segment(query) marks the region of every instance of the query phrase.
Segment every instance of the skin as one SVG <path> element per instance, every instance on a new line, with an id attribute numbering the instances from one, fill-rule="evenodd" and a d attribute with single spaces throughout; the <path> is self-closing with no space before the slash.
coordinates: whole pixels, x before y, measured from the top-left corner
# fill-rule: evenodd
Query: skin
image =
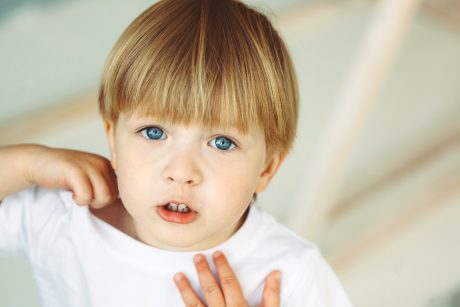
<path id="1" fill-rule="evenodd" d="M 2 172 L 0 179 L 0 199 L 36 184 L 48 188 L 61 188 L 73 191 L 73 200 L 80 205 L 88 205 L 92 208 L 103 208 L 118 198 L 118 190 L 114 171 L 111 166 L 110 161 L 100 155 L 79 151 L 46 147 L 41 145 L 22 144 L 0 147 L 0 168 Z"/>
<path id="2" fill-rule="evenodd" d="M 205 257 L 200 254 L 195 255 L 194 259 L 195 267 L 199 277 L 200 285 L 203 290 L 207 305 L 202 302 L 183 273 L 178 273 L 174 276 L 174 280 L 186 306 L 217 306 L 249 306 L 243 295 L 241 287 L 235 274 L 229 264 L 223 253 L 218 251 L 213 254 L 213 259 L 218 273 L 218 277 L 222 285 L 222 289 L 218 284 L 216 279 L 210 269 Z M 273 271 L 268 276 L 264 288 L 260 307 L 273 307 L 280 306 L 280 287 L 281 273 L 278 271 Z"/>
<path id="3" fill-rule="evenodd" d="M 129 229 L 134 229 L 134 235 L 138 240 L 155 247 L 175 251 L 189 251 L 209 249 L 225 241 L 238 229 L 242 222 L 242 217 L 250 203 L 254 193 L 263 191 L 279 166 L 281 159 L 277 154 L 267 160 L 264 135 L 261 129 L 254 129 L 243 135 L 236 130 L 224 131 L 220 129 L 209 130 L 199 125 L 182 126 L 166 123 L 154 118 L 131 116 L 122 113 L 116 124 L 106 122 L 106 129 L 110 147 L 112 165 L 117 174 L 120 197 L 127 212 Z M 156 212 L 156 208 L 173 200 L 181 200 L 197 212 L 197 218 L 190 224 L 180 224 L 165 222 Z M 223 135 L 232 140 L 236 145 L 226 151 L 215 148 L 215 138 Z M 144 129 L 161 128 L 163 139 L 153 140 L 146 137 Z"/>
<path id="4" fill-rule="evenodd" d="M 111 153 L 111 160 L 95 154 L 78 151 L 52 148 L 38 145 L 21 145 L 0 147 L 0 167 L 3 171 L 0 180 L 0 199 L 34 184 L 50 188 L 62 188 L 72 190 L 74 201 L 79 205 L 88 205 L 93 214 L 136 239 L 153 246 L 176 251 L 202 250 L 218 245 L 230 237 L 239 227 L 254 192 L 260 192 L 264 190 L 285 157 L 279 155 L 265 156 L 266 149 L 262 131 L 254 127 L 246 136 L 235 130 L 208 130 L 198 125 L 185 127 L 163 123 L 151 118 L 130 117 L 122 113 L 117 123 L 106 122 L 105 126 Z M 197 255 L 195 265 L 208 306 L 248 306 L 238 281 L 224 255 L 220 254 L 214 259 L 222 287 L 218 285 L 206 261 Z M 184 225 L 172 224 L 161 220 L 152 208 L 171 199 L 184 200 L 199 213 L 195 222 Z M 280 283 L 276 277 L 281 272 L 274 271 L 267 276 L 261 306 L 279 306 L 279 293 Z M 183 274 L 179 272 L 174 280 L 183 299 L 187 306 L 204 306 Z M 160 124 L 168 136 L 165 140 L 150 140 L 140 133 L 140 128 Z M 237 145 L 236 149 L 223 151 L 215 147 L 215 138 L 222 135 L 230 137 Z M 182 235 L 170 237 L 171 230 Z"/>

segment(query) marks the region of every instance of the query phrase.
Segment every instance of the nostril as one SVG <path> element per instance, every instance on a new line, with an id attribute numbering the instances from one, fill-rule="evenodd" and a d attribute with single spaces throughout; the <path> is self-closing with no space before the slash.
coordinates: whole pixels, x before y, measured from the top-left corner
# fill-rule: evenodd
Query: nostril
<path id="1" fill-rule="evenodd" d="M 194 179 L 184 180 L 178 180 L 173 177 L 167 177 L 167 181 L 170 182 L 182 182 L 188 184 L 194 184 L 195 180 Z"/>
<path id="2" fill-rule="evenodd" d="M 201 180 L 201 175 L 198 171 L 192 172 L 187 172 L 185 171 L 181 172 L 175 171 L 177 172 L 169 172 L 169 174 L 163 174 L 164 181 L 168 183 L 183 184 L 190 185 L 194 185 L 198 184 Z"/>

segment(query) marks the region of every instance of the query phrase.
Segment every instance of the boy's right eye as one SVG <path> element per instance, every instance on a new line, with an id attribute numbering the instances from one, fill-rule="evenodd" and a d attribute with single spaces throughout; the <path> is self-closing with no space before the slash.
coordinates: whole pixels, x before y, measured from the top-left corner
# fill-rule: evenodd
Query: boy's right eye
<path id="1" fill-rule="evenodd" d="M 166 138 L 166 136 L 162 129 L 158 127 L 146 127 L 140 131 L 143 136 L 148 139 L 153 140 L 161 140 Z"/>

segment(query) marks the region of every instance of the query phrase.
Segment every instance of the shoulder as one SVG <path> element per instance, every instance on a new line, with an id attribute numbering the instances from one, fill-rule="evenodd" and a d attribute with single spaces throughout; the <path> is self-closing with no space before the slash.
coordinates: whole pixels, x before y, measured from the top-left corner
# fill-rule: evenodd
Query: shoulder
<path id="1" fill-rule="evenodd" d="M 76 208 L 77 207 L 72 199 L 72 194 L 70 191 L 59 189 L 50 189 L 39 187 L 35 187 L 30 190 L 30 205 L 27 211 L 30 217 L 31 230 L 35 232 L 42 231 L 49 229 L 55 229 L 55 224 L 59 224 L 63 225 L 69 223 Z"/>
<path id="2" fill-rule="evenodd" d="M 50 189 L 37 186 L 32 187 L 19 193 L 19 194 L 23 194 L 22 198 L 26 200 L 26 205 L 29 205 L 28 211 L 36 217 L 42 215 L 48 215 L 50 214 L 59 215 L 67 213 L 73 208 L 72 203 L 72 195 L 70 191 L 59 189 Z"/>
<path id="3" fill-rule="evenodd" d="M 254 210 L 254 214 L 258 215 L 257 221 L 258 225 L 258 229 L 257 233 L 261 242 L 262 248 L 273 249 L 277 251 L 281 255 L 287 256 L 291 254 L 294 259 L 304 254 L 315 253 L 319 250 L 316 245 L 301 237 L 292 230 L 278 221 L 270 214 L 259 207 L 255 206 L 251 209 Z"/>
<path id="4" fill-rule="evenodd" d="M 11 221 L 16 221 L 26 233 L 32 234 L 37 233 L 41 233 L 47 229 L 53 227 L 53 224 L 57 221 L 70 218 L 76 205 L 73 205 L 71 192 L 64 190 L 43 188 L 38 186 L 35 186 L 9 196 L 5 198 L 1 205 L 2 209 Z"/>
<path id="5" fill-rule="evenodd" d="M 47 189 L 35 186 L 5 197 L 0 206 L 0 247 L 6 251 L 12 251 L 21 250 L 25 251 L 29 254 L 38 247 L 53 241 L 57 235 L 64 235 L 64 228 L 68 225 L 72 215 L 73 207 L 71 201 L 71 193 L 67 191 Z"/>
<path id="6" fill-rule="evenodd" d="M 331 307 L 342 306 L 347 307 L 351 305 L 345 292 L 341 284 L 336 275 L 321 253 L 320 249 L 316 245 L 301 237 L 286 226 L 280 223 L 273 217 L 259 208 L 256 208 L 260 217 L 261 230 L 263 238 L 258 247 L 266 255 L 276 264 L 273 266 L 281 270 L 283 274 L 282 289 L 282 298 L 287 306 L 304 306 Z"/>
<path id="7" fill-rule="evenodd" d="M 286 280 L 296 280 L 298 274 L 306 275 L 310 275 L 316 265 L 316 261 L 321 255 L 317 246 L 309 241 L 301 237 L 289 228 L 279 222 L 271 215 L 258 207 L 254 207 L 251 213 L 258 216 L 252 218 L 252 222 L 258 224 L 253 233 L 255 238 L 251 247 L 252 251 L 251 255 L 264 255 L 265 264 L 270 264 L 270 267 L 281 269 L 286 276 Z"/>
<path id="8" fill-rule="evenodd" d="M 283 299 L 288 302 L 287 306 L 305 306 L 328 307 L 351 307 L 352 305 L 341 283 L 333 270 L 321 254 L 318 249 L 314 252 L 303 254 L 303 263 L 296 268 L 296 272 L 291 279 L 284 281 L 284 295 Z"/>
<path id="9" fill-rule="evenodd" d="M 64 212 L 70 208 L 71 192 L 63 190 L 42 188 L 38 186 L 34 186 L 8 196 L 2 201 L 1 205 L 6 210 L 23 211 L 31 213 L 42 214 L 49 211 L 57 212 L 56 211 Z"/>

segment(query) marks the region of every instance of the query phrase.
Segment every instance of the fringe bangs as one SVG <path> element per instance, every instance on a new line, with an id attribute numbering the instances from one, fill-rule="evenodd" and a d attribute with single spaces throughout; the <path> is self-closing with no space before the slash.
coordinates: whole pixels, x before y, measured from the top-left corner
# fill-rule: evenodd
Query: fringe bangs
<path id="1" fill-rule="evenodd" d="M 294 70 L 288 54 L 281 40 L 264 15 L 254 12 L 238 2 L 221 0 L 194 1 L 190 0 L 170 1 L 166 0 L 158 3 L 149 8 L 130 25 L 115 45 L 107 61 L 99 92 L 100 112 L 105 119 L 116 121 L 120 112 L 157 117 L 170 122 L 186 125 L 197 122 L 207 127 L 236 127 L 244 133 L 254 126 L 259 126 L 264 130 L 267 147 L 280 147 L 289 148 L 293 140 L 297 121 L 298 105 L 297 87 Z"/>

